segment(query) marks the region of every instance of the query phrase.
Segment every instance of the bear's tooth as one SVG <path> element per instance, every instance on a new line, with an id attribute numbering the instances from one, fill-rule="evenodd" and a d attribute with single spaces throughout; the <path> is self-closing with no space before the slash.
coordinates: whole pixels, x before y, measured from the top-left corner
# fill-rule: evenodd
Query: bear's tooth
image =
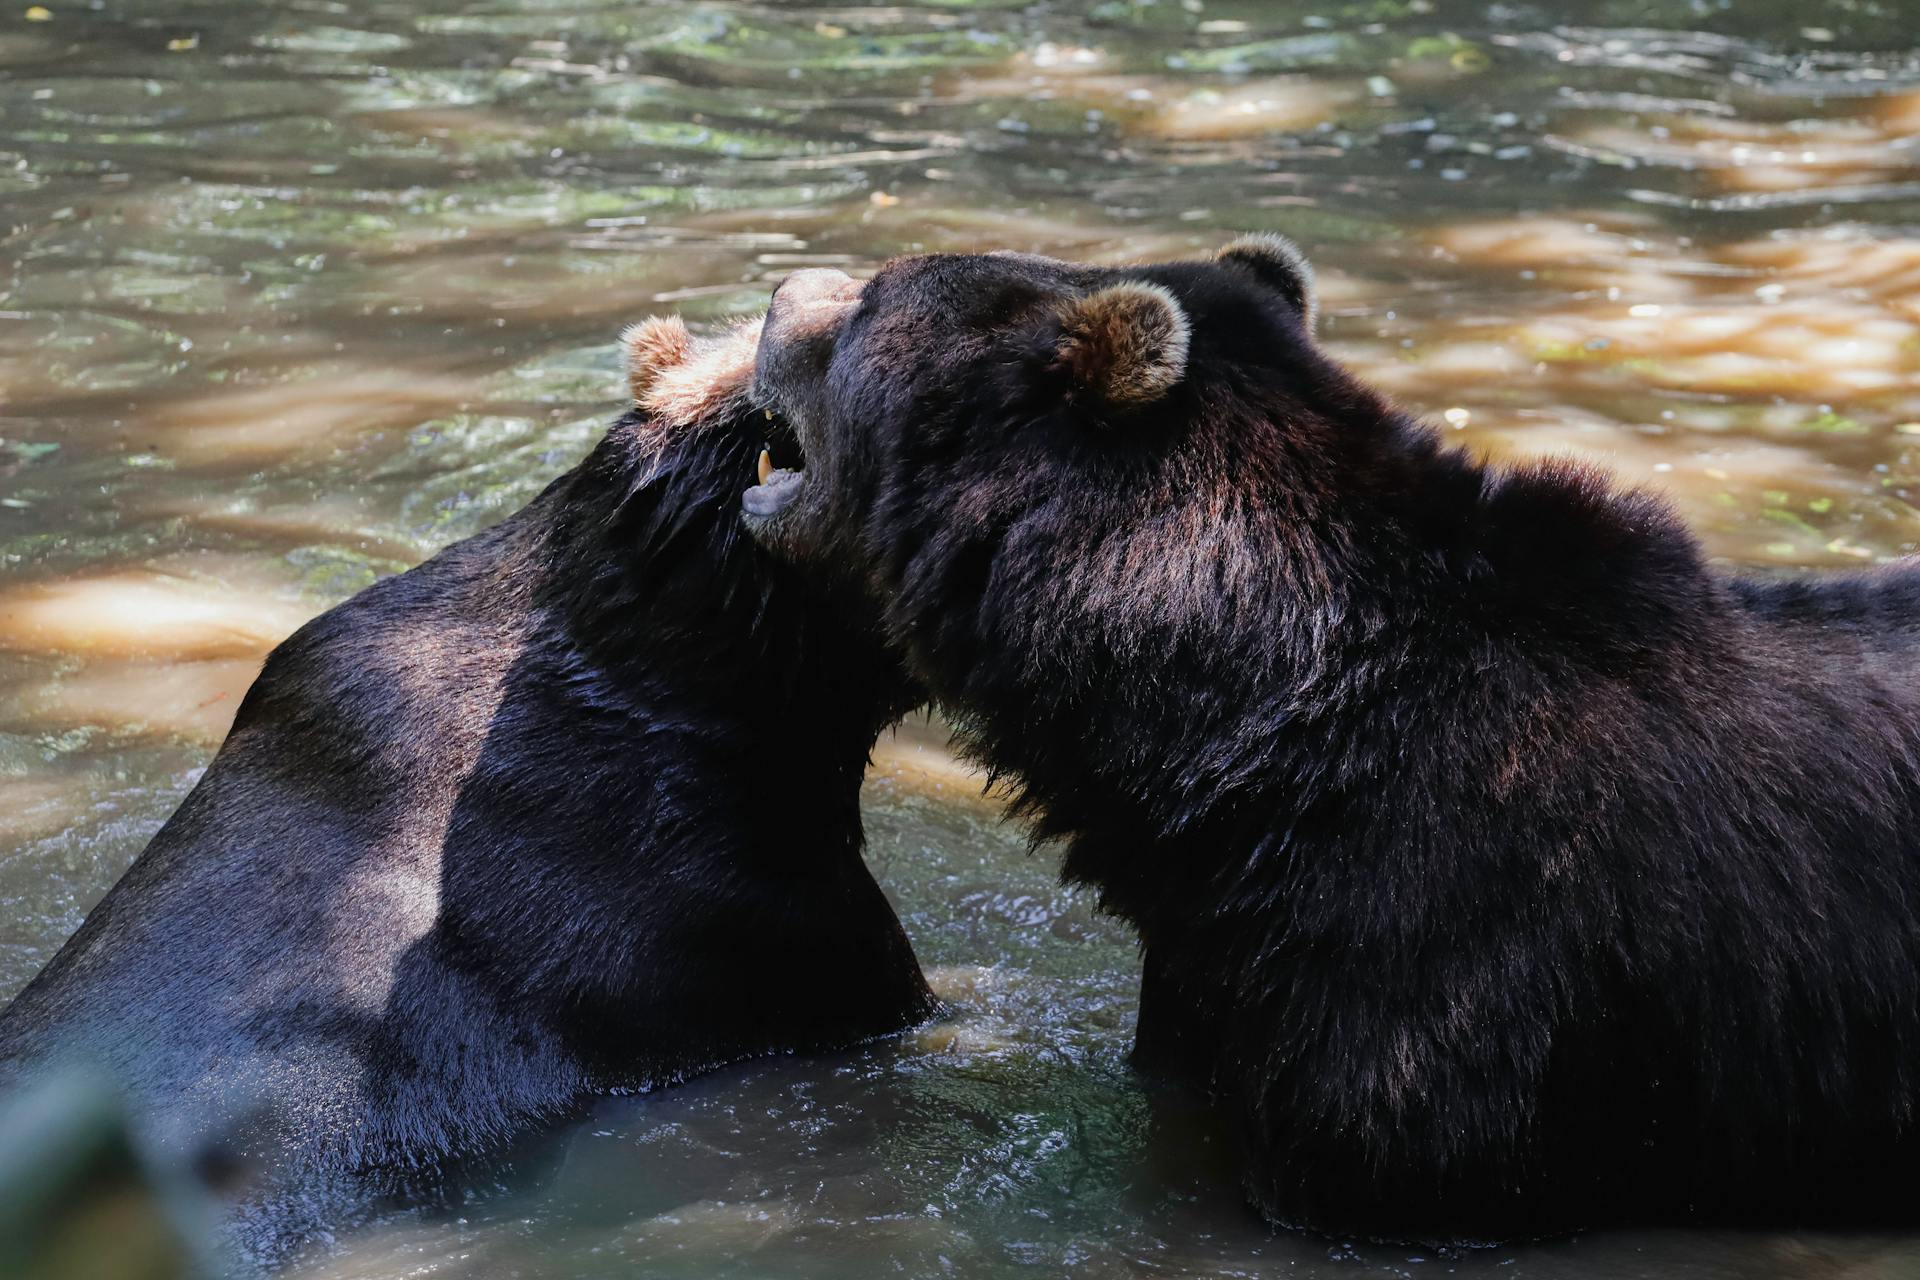
<path id="1" fill-rule="evenodd" d="M 758 482 L 764 486 L 774 469 L 769 448 L 763 448 L 758 460 Z"/>

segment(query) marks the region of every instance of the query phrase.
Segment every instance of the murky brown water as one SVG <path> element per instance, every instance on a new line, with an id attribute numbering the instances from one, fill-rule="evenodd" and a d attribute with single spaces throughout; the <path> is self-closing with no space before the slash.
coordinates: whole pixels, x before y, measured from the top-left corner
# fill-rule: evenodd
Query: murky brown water
<path id="1" fill-rule="evenodd" d="M 826 6 L 519 0 L 436 7 L 417 0 L 53 0 L 0 14 L 0 997 L 19 988 L 128 862 L 197 775 L 265 650 L 307 615 L 512 510 L 580 454 L 616 405 L 615 331 L 641 314 L 675 308 L 706 324 L 758 307 L 782 273 L 812 263 L 863 271 L 900 250 L 1007 246 L 1102 260 L 1206 250 L 1241 229 L 1281 229 L 1322 264 L 1331 344 L 1470 446 L 1506 454 L 1578 450 L 1673 494 L 1719 557 L 1772 566 L 1852 564 L 1915 550 L 1920 525 L 1920 7 L 1910 0 L 1455 3 L 1450 0 L 1081 0 Z M 400 1208 L 307 1262 L 315 1276 L 1395 1275 L 1809 1277 L 1920 1275 L 1920 1241 L 1718 1233 L 1612 1234 L 1449 1257 L 1262 1232 L 1241 1210 L 1205 1119 L 1144 1091 L 1123 1066 L 1137 977 L 1130 937 L 1063 890 L 921 733 L 888 748 L 868 792 L 872 855 L 956 1019 L 862 1053 L 739 1067 L 650 1098 L 610 1102 L 453 1208 Z"/>

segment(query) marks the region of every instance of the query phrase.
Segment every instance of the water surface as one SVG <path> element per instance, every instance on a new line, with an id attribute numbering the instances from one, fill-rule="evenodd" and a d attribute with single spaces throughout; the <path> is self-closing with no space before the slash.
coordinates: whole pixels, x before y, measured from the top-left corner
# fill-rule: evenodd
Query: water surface
<path id="1" fill-rule="evenodd" d="M 267 649 L 307 616 L 514 509 L 581 454 L 618 406 L 617 329 L 644 314 L 675 309 L 702 327 L 757 308 L 786 271 L 825 264 L 860 273 L 905 250 L 1010 247 L 1104 261 L 1209 250 L 1240 230 L 1281 230 L 1322 267 L 1328 343 L 1467 447 L 1505 457 L 1574 452 L 1669 493 L 1721 560 L 1780 569 L 1873 563 L 1920 545 L 1920 15 L 1901 0 L 1457 3 L 1452 0 L 1084 0 L 831 5 L 511 0 L 438 7 L 416 0 L 74 0 L 0 14 L 0 998 L 45 961 L 193 783 Z M 1239 1207 L 1220 1134 L 1181 1100 L 1152 1094 L 1123 1065 L 1139 976 L 1129 933 L 1066 891 L 922 728 L 884 749 L 866 799 L 874 862 L 955 1016 L 857 1053 L 739 1066 L 656 1096 L 612 1101 L 440 1206 L 400 1206 L 319 1242 L 298 1268 L 311 1276 L 1148 1276 L 1830 1277 L 1920 1274 L 1920 1240 L 1757 1233 L 1609 1233 L 1453 1256 L 1264 1232 Z"/>

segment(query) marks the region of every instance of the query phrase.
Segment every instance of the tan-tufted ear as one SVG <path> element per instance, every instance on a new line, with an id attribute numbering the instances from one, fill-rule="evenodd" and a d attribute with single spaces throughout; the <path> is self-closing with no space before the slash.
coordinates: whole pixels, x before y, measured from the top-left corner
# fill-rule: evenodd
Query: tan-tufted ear
<path id="1" fill-rule="evenodd" d="M 1059 365 L 1082 387 L 1116 409 L 1139 408 L 1162 397 L 1186 375 L 1191 324 L 1177 300 L 1163 286 L 1127 281 L 1068 302 L 1060 314 Z"/>
<path id="2" fill-rule="evenodd" d="M 1311 332 L 1317 322 L 1318 302 L 1312 267 L 1298 247 L 1284 237 L 1271 233 L 1254 233 L 1237 238 L 1219 251 L 1217 260 L 1244 268 L 1263 284 L 1281 294 L 1300 313 L 1305 327 Z"/>
<path id="3" fill-rule="evenodd" d="M 641 392 L 638 403 L 660 425 L 691 427 L 726 412 L 743 411 L 748 399 L 764 315 L 735 322 L 724 334 L 688 344 L 687 354 L 676 363 L 657 366 Z"/>
<path id="4" fill-rule="evenodd" d="M 651 317 L 627 328 L 621 337 L 626 359 L 631 394 L 636 404 L 644 404 L 649 391 L 665 371 L 683 364 L 691 353 L 692 341 L 683 320 L 677 316 Z"/>

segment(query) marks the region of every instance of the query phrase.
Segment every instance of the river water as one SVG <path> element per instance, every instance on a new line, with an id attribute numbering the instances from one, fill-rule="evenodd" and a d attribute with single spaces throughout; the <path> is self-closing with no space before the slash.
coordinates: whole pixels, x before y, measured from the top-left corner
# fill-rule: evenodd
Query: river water
<path id="1" fill-rule="evenodd" d="M 12 0 L 0 15 L 0 999 L 19 989 L 137 852 L 205 765 L 264 651 L 307 616 L 514 509 L 584 451 L 618 403 L 617 329 L 644 314 L 677 309 L 700 327 L 757 309 L 783 273 L 811 264 L 864 272 L 900 251 L 1008 247 L 1104 261 L 1206 251 L 1240 230 L 1279 229 L 1322 268 L 1328 343 L 1467 447 L 1507 456 L 1578 452 L 1670 494 L 1724 561 L 1783 568 L 1871 563 L 1920 545 L 1920 58 L 1915 0 L 1546 0 L 1087 0 L 846 4 L 361 0 Z M 1131 936 L 1054 880 L 924 724 L 883 745 L 866 797 L 872 859 L 954 1017 L 857 1053 L 738 1066 L 655 1096 L 611 1101 L 445 1203 L 393 1207 L 318 1243 L 295 1267 L 310 1277 L 1113 1276 L 1863 1277 L 1920 1274 L 1920 1239 L 1706 1232 L 1607 1233 L 1451 1255 L 1265 1232 L 1242 1210 L 1207 1118 L 1145 1089 L 1124 1067 L 1138 978 Z"/>

